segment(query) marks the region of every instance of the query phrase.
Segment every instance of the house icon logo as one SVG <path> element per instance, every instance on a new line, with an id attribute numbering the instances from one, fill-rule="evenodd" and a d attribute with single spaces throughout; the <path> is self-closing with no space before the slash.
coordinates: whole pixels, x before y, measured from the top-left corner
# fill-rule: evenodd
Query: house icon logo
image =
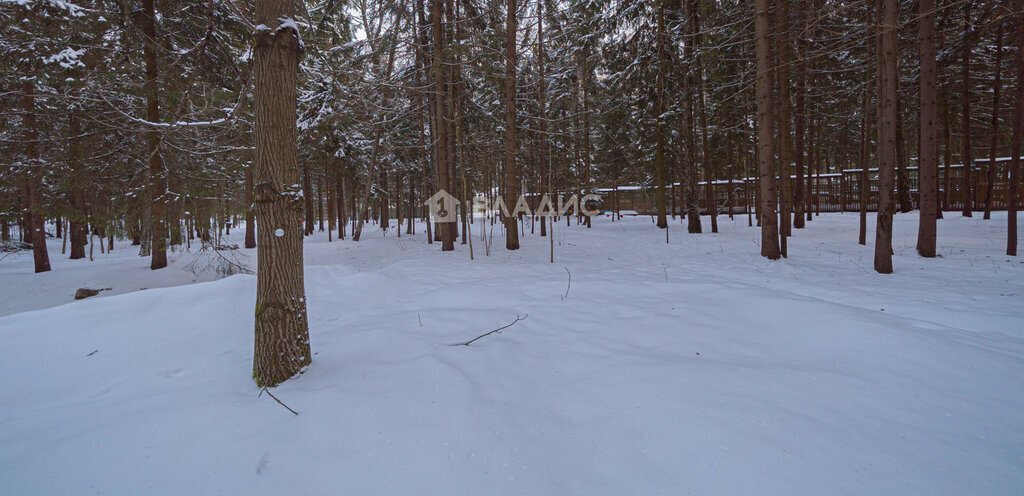
<path id="1" fill-rule="evenodd" d="M 452 195 L 442 189 L 428 199 L 424 204 L 428 206 L 431 217 L 438 223 L 449 223 L 457 221 L 457 210 L 458 200 Z"/>

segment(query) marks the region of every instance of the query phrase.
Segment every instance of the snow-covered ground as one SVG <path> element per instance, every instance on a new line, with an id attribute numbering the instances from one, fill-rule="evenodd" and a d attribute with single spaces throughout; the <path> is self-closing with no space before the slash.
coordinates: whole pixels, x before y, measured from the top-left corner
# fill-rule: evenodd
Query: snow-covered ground
<path id="1" fill-rule="evenodd" d="M 301 415 L 295 416 L 257 389 L 250 377 L 255 277 L 242 275 L 217 280 L 214 271 L 189 271 L 194 253 L 173 254 L 171 267 L 153 273 L 126 243 L 93 262 L 62 260 L 57 242 L 50 246 L 54 271 L 32 275 L 30 254 L 12 255 L 0 263 L 0 406 L 0 495 L 126 494 L 573 494 L 1020 495 L 1024 491 L 1024 258 L 1004 256 L 1005 213 L 986 221 L 950 215 L 938 225 L 941 258 L 926 260 L 915 256 L 916 214 L 896 216 L 894 275 L 877 275 L 871 268 L 872 247 L 856 245 L 856 214 L 823 214 L 790 239 L 790 259 L 771 263 L 758 255 L 759 232 L 742 218 L 720 220 L 722 234 L 689 235 L 673 222 L 668 243 L 648 217 L 594 220 L 594 228 L 555 226 L 555 264 L 548 263 L 548 239 L 526 235 L 520 252 L 506 252 L 498 232 L 490 258 L 475 237 L 476 261 L 461 244 L 453 254 L 425 244 L 423 234 L 399 238 L 373 230 L 360 242 L 333 242 L 320 232 L 306 243 L 306 278 L 314 362 L 306 373 L 272 391 Z M 527 319 L 467 346 L 449 346 L 510 323 L 519 315 Z M 77 287 L 113 288 L 92 299 L 70 301 Z M 242 250 L 253 267 L 256 250 Z"/>

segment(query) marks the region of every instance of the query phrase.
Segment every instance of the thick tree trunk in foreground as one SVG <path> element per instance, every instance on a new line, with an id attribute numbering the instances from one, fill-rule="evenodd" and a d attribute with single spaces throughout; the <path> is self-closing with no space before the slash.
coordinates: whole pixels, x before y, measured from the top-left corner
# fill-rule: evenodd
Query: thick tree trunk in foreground
<path id="1" fill-rule="evenodd" d="M 36 273 L 50 271 L 50 264 L 47 250 L 45 232 L 45 217 L 42 213 L 42 203 L 43 171 L 42 164 L 39 160 L 39 153 L 37 145 L 38 135 L 35 110 L 34 82 L 29 81 L 23 81 L 22 86 L 23 93 L 24 119 L 24 135 L 27 161 L 29 161 L 27 187 L 29 220 L 28 225 L 29 230 L 26 238 L 30 238 L 33 247 L 34 269 Z"/>
<path id="2" fill-rule="evenodd" d="M 761 224 L 761 255 L 771 259 L 780 259 L 780 254 L 776 208 L 777 194 L 775 181 L 774 160 L 774 115 L 772 109 L 771 47 L 769 38 L 770 24 L 768 0 L 755 0 L 756 20 L 755 24 L 756 36 L 757 79 L 756 89 L 758 106 L 758 163 L 760 216 Z"/>
<path id="3" fill-rule="evenodd" d="M 258 256 L 253 377 L 259 386 L 274 386 L 299 373 L 311 360 L 303 274 L 302 232 L 299 220 L 303 200 L 294 186 L 299 182 L 296 117 L 296 78 L 300 52 L 299 35 L 294 21 L 292 0 L 258 0 L 256 4 L 256 24 L 271 27 L 255 32 L 254 66 L 255 82 L 255 146 L 254 199 L 258 226 Z"/>
<path id="4" fill-rule="evenodd" d="M 919 227 L 917 243 L 918 253 L 924 257 L 936 257 L 936 223 L 938 207 L 938 146 L 936 124 L 937 114 L 936 65 L 934 10 L 935 0 L 920 0 L 919 37 L 920 49 L 920 91 L 919 182 Z"/>
<path id="5" fill-rule="evenodd" d="M 878 183 L 879 193 L 874 260 L 874 269 L 880 273 L 892 273 L 892 224 L 894 211 L 893 192 L 896 154 L 897 122 L 897 97 L 898 83 L 897 60 L 897 27 L 899 6 L 897 0 L 883 0 L 880 25 L 878 32 L 879 130 L 878 154 L 879 166 L 879 176 Z"/>
<path id="6" fill-rule="evenodd" d="M 161 139 L 159 130 L 151 125 L 146 131 L 147 154 L 149 173 L 151 235 L 152 239 L 151 252 L 151 270 L 167 267 L 166 247 L 167 243 L 166 204 L 167 176 L 159 148 Z M 144 56 L 146 77 L 144 88 L 147 100 L 147 121 L 154 123 L 160 122 L 160 115 L 157 79 L 159 71 L 156 49 L 154 0 L 143 0 L 142 29 L 146 40 L 144 46 Z"/>

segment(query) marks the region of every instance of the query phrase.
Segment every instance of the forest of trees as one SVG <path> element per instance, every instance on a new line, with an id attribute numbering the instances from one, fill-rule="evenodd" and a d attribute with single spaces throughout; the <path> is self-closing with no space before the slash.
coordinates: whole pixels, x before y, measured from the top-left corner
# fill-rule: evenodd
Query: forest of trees
<path id="1" fill-rule="evenodd" d="M 763 257 L 787 257 L 787 239 L 813 223 L 809 176 L 859 167 L 865 189 L 870 167 L 879 169 L 874 266 L 879 273 L 892 273 L 892 217 L 919 207 L 918 253 L 936 256 L 936 220 L 949 210 L 950 175 L 940 185 L 940 168 L 1009 156 L 974 171 L 988 176 L 982 204 L 966 199 L 957 215 L 990 217 L 996 175 L 1008 185 L 1007 255 L 1017 255 L 1016 218 L 1024 112 L 1024 7 L 1019 0 L 660 0 L 313 0 L 106 1 L 2 0 L 0 160 L 0 232 L 5 240 L 32 245 L 36 272 L 49 271 L 49 257 L 86 258 L 86 250 L 112 248 L 114 238 L 132 239 L 153 270 L 167 266 L 167 251 L 217 241 L 217 233 L 245 222 L 246 248 L 259 248 L 255 379 L 273 385 L 298 372 L 310 359 L 302 276 L 302 238 L 316 230 L 358 241 L 365 221 L 411 234 L 427 212 L 422 202 L 442 188 L 465 201 L 477 194 L 584 192 L 627 184 L 650 186 L 657 207 L 655 225 L 664 229 L 679 210 L 690 233 L 718 232 L 717 208 L 708 188 L 698 195 L 698 182 L 757 177 L 757 216 Z M 447 252 L 468 239 L 465 210 L 459 223 L 421 223 L 429 240 Z M 507 250 L 519 249 L 523 229 L 515 215 L 502 218 Z M 861 201 L 859 243 L 868 243 L 867 206 Z M 969 192 L 979 182 L 966 166 L 957 188 Z M 61 254 L 47 253 L 47 234 L 63 238 Z M 918 170 L 920 187 L 909 188 L 908 167 Z M 548 236 L 550 219 L 541 218 L 535 236 Z"/>

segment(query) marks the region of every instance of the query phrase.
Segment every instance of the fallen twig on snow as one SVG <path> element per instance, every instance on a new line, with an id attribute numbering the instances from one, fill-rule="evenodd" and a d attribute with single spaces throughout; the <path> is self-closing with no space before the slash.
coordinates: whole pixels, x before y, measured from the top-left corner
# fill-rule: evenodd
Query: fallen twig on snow
<path id="1" fill-rule="evenodd" d="M 448 346 L 468 346 L 472 343 L 482 338 L 492 334 L 500 334 L 503 330 L 508 328 L 512 326 L 521 320 L 525 320 L 528 316 L 528 314 L 521 317 L 518 314 L 516 318 L 512 323 L 499 328 L 483 334 L 473 339 L 466 342 L 460 343 L 455 343 Z"/>
<path id="2" fill-rule="evenodd" d="M 569 291 L 571 287 L 571 272 L 566 268 L 568 267 L 563 267 L 566 271 L 568 275 L 568 281 L 567 288 L 565 293 L 566 294 L 562 296 L 561 300 L 564 301 L 567 297 L 569 293 Z"/>
<path id="3" fill-rule="evenodd" d="M 263 392 L 265 392 L 273 399 L 279 404 L 295 415 L 299 415 L 299 413 L 289 407 L 280 400 L 270 392 L 268 388 L 265 385 L 258 396 L 258 397 L 262 397 Z"/>

